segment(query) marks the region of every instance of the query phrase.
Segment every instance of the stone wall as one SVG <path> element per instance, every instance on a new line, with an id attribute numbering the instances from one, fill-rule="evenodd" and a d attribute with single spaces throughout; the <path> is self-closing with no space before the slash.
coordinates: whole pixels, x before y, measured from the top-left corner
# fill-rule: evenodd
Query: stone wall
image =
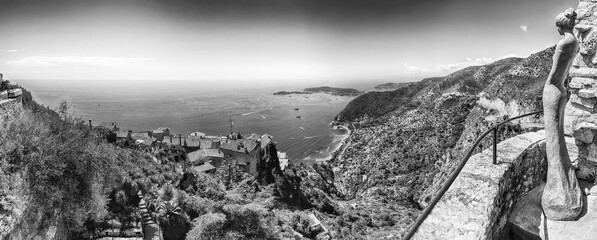
<path id="1" fill-rule="evenodd" d="M 593 138 L 597 132 L 597 25 L 597 1 L 593 0 L 581 0 L 576 10 L 578 21 L 574 31 L 579 41 L 579 52 L 574 60 L 571 68 L 569 74 L 572 78 L 569 84 L 570 90 L 570 99 L 566 107 L 565 120 L 565 130 L 566 134 L 575 136 L 579 151 L 578 160 L 579 170 L 576 175 L 582 179 L 594 181 L 597 170 L 597 141 Z"/>
<path id="2" fill-rule="evenodd" d="M 496 239 L 505 225 L 512 206 L 521 196 L 541 183 L 545 179 L 546 169 L 544 131 L 539 131 L 519 135 L 504 141 L 498 144 L 498 165 L 492 165 L 492 148 L 472 156 L 452 185 L 420 227 L 413 239 Z M 577 149 L 572 138 L 567 138 L 567 143 L 572 159 L 576 159 Z"/>

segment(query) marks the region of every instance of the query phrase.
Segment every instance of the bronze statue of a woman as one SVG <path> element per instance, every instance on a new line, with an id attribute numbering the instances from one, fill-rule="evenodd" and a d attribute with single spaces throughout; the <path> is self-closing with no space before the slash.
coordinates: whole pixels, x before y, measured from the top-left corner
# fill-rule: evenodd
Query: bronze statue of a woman
<path id="1" fill-rule="evenodd" d="M 542 206 L 546 217 L 552 220 L 575 220 L 580 214 L 583 206 L 581 189 L 579 187 L 575 172 L 571 164 L 565 141 L 563 128 L 564 124 L 564 112 L 566 103 L 568 99 L 566 90 L 563 83 L 568 76 L 568 71 L 574 58 L 578 52 L 579 46 L 578 42 L 573 33 L 573 29 L 576 21 L 576 14 L 573 9 L 568 9 L 556 17 L 556 26 L 559 33 L 564 37 L 557 44 L 553 58 L 553 64 L 547 80 L 544 87 L 543 96 L 543 103 L 545 123 L 546 147 L 548 166 L 546 183 L 542 198 Z"/>

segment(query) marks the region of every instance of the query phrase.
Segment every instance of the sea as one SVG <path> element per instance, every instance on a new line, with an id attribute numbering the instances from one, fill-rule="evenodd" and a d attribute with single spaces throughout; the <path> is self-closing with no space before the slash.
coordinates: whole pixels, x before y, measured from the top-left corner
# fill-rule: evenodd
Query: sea
<path id="1" fill-rule="evenodd" d="M 71 113 L 86 121 L 91 120 L 94 125 L 115 123 L 123 130 L 130 130 L 137 132 L 152 130 L 161 127 L 169 127 L 174 134 L 185 134 L 191 132 L 202 132 L 207 135 L 224 136 L 231 132 L 267 134 L 272 135 L 278 151 L 286 152 L 291 164 L 310 164 L 314 162 L 330 159 L 333 152 L 340 147 L 342 142 L 350 134 L 346 128 L 333 129 L 330 125 L 336 115 L 355 97 L 337 96 L 322 93 L 314 94 L 273 95 L 274 92 L 284 90 L 289 91 L 301 89 L 262 86 L 258 88 L 218 89 L 209 90 L 183 87 L 179 88 L 170 86 L 162 90 L 155 87 L 146 90 L 143 86 L 131 87 L 110 87 L 94 88 L 81 86 L 65 88 L 51 87 L 38 81 L 22 81 L 17 83 L 30 90 L 37 102 L 55 109 L 63 100 L 69 104 Z"/>

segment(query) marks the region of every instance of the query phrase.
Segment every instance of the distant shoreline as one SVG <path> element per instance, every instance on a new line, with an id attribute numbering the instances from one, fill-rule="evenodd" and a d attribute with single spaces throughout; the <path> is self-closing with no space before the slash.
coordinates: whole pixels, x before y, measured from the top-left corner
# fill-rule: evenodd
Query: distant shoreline
<path id="1" fill-rule="evenodd" d="M 362 94 L 364 94 L 364 92 L 351 88 L 338 88 L 323 86 L 324 87 L 306 88 L 302 91 L 281 91 L 273 93 L 273 95 L 281 95 L 302 94 L 325 93 L 330 94 L 336 96 L 358 96 Z"/>
<path id="2" fill-rule="evenodd" d="M 350 130 L 350 127 L 347 126 L 347 124 L 339 124 L 338 125 L 336 121 L 332 122 L 332 126 L 338 126 L 338 128 L 341 128 L 347 131 L 348 133 L 344 135 L 342 139 L 340 144 L 334 149 L 330 152 L 331 156 L 327 159 L 319 159 L 314 162 L 333 162 L 343 155 L 344 152 L 348 145 L 348 141 L 347 141 L 352 135 L 353 131 Z"/>

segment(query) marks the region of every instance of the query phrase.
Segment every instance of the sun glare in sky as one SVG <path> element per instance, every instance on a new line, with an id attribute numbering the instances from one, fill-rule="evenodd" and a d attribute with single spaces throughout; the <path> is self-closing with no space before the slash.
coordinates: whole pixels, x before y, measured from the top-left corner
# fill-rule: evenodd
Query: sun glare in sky
<path id="1" fill-rule="evenodd" d="M 519 0 L 439 1 L 304 0 L 206 1 L 165 0 L 89 1 L 42 1 L 28 0 L 18 1 L 2 0 L 0 11 L 0 71 L 12 79 L 116 80 L 120 81 L 157 80 L 181 80 L 205 83 L 256 81 L 268 82 L 305 82 L 348 81 L 373 79 L 384 81 L 418 80 L 423 77 L 444 75 L 467 66 L 485 64 L 502 58 L 516 56 L 523 57 L 556 44 L 558 36 L 553 23 L 556 14 L 567 8 L 577 6 L 577 1 L 548 0 L 544 1 Z"/>

